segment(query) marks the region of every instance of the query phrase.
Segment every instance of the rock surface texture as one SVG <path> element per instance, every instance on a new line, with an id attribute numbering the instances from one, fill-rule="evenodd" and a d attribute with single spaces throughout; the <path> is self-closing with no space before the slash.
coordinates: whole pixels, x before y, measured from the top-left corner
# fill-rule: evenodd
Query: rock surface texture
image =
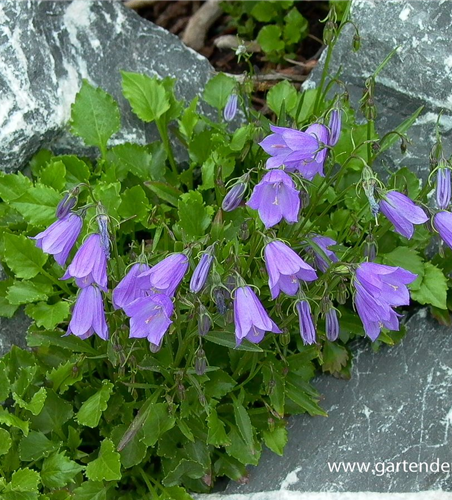
<path id="1" fill-rule="evenodd" d="M 314 384 L 324 398 L 322 405 L 328 414 L 328 418 L 301 416 L 289 420 L 289 440 L 283 458 L 270 452 L 264 453 L 258 468 L 250 470 L 250 482 L 245 485 L 230 483 L 225 493 L 248 493 L 271 490 L 278 499 L 276 491 L 411 492 L 429 490 L 452 491 L 451 472 L 441 472 L 441 463 L 446 462 L 452 467 L 452 340 L 450 329 L 438 325 L 436 321 L 426 316 L 426 310 L 421 310 L 408 321 L 408 333 L 402 343 L 392 348 L 383 348 L 375 354 L 367 341 L 356 349 L 351 381 L 346 381 L 324 376 L 317 379 Z M 369 464 L 369 472 L 360 472 L 356 465 L 354 471 L 344 471 L 340 463 L 349 464 Z M 409 463 L 425 463 L 421 471 L 409 472 Z M 385 472 L 382 467 L 391 468 L 390 463 L 400 463 L 398 472 Z M 342 469 L 338 472 L 330 470 L 334 462 Z"/>
<path id="2" fill-rule="evenodd" d="M 364 82 L 394 48 L 399 47 L 398 51 L 378 76 L 376 90 L 377 128 L 381 136 L 393 129 L 414 112 L 420 106 L 425 105 L 424 111 L 408 134 L 412 142 L 406 154 L 402 155 L 398 146 L 394 146 L 382 155 L 380 170 L 393 170 L 400 166 L 407 166 L 424 178 L 428 177 L 429 161 L 428 156 L 435 139 L 435 127 L 439 112 L 443 110 L 440 131 L 444 138 L 445 151 L 448 157 L 452 152 L 452 147 L 448 145 L 452 132 L 452 60 L 450 41 L 452 37 L 452 1 L 425 2 L 421 0 L 409 1 L 384 0 L 354 0 L 352 4 L 352 17 L 358 27 L 361 38 L 361 49 L 356 53 L 351 52 L 352 38 L 355 32 L 351 25 L 346 26 L 335 48 L 331 68 L 332 75 L 342 66 L 341 78 L 350 90 L 352 102 L 356 105 L 363 92 Z M 314 86 L 319 80 L 321 65 L 307 85 Z"/>
<path id="3" fill-rule="evenodd" d="M 213 70 L 207 60 L 182 44 L 177 37 L 143 19 L 117 1 L 81 0 L 64 1 L 4 0 L 0 3 L 0 170 L 14 171 L 22 167 L 40 147 L 50 147 L 53 151 L 87 153 L 79 141 L 66 132 L 71 106 L 83 78 L 111 93 L 119 102 L 123 112 L 122 131 L 112 139 L 114 144 L 127 141 L 146 142 L 157 139 L 153 127 L 146 127 L 133 116 L 127 102 L 121 96 L 121 70 L 146 73 L 151 76 L 177 77 L 176 91 L 179 97 L 189 100 L 202 91 Z"/>

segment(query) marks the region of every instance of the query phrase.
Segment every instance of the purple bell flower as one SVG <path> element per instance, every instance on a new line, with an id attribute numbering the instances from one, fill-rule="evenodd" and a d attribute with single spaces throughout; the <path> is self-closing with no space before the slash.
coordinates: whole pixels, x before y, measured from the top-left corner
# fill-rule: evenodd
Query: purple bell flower
<path id="1" fill-rule="evenodd" d="M 309 345 L 316 343 L 316 332 L 312 317 L 311 308 L 309 302 L 302 300 L 296 303 L 296 307 L 298 314 L 299 318 L 300 334 L 304 344 Z"/>
<path id="2" fill-rule="evenodd" d="M 299 288 L 299 280 L 308 281 L 313 281 L 317 279 L 316 271 L 299 257 L 297 253 L 281 241 L 276 240 L 267 244 L 264 250 L 265 260 L 266 267 L 269 275 L 269 286 L 272 298 L 275 299 L 279 294 L 281 290 L 287 294 L 295 296 Z"/>
<path id="3" fill-rule="evenodd" d="M 452 213 L 447 211 L 442 211 L 437 213 L 434 217 L 433 223 L 434 227 L 439 234 L 442 240 L 452 249 Z"/>
<path id="4" fill-rule="evenodd" d="M 139 275 L 139 278 L 143 278 L 147 277 L 147 280 L 141 280 L 143 288 L 158 293 L 162 293 L 170 297 L 172 297 L 187 271 L 189 266 L 189 262 L 187 256 L 181 253 L 175 253 L 167 257 L 150 269 Z"/>
<path id="5" fill-rule="evenodd" d="M 329 246 L 337 245 L 337 242 L 329 237 L 319 236 L 315 236 L 310 239 L 323 251 L 324 255 L 323 255 L 315 248 L 313 246 L 311 247 L 314 253 L 314 258 L 315 266 L 323 272 L 326 272 L 329 267 L 331 263 L 338 262 L 338 258 L 332 250 L 329 250 Z M 327 259 L 324 259 L 326 255 Z"/>
<path id="6" fill-rule="evenodd" d="M 428 218 L 424 211 L 405 195 L 396 191 L 389 191 L 385 196 L 385 198 L 380 201 L 379 206 L 381 211 L 386 217 L 395 227 L 395 231 L 409 239 L 413 236 L 414 230 L 414 224 L 421 224 L 426 222 Z"/>
<path id="7" fill-rule="evenodd" d="M 62 266 L 65 264 L 70 252 L 76 241 L 81 231 L 83 224 L 82 217 L 71 213 L 56 221 L 44 231 L 30 238 L 36 240 L 36 246 L 48 254 L 53 255 L 57 263 Z"/>
<path id="8" fill-rule="evenodd" d="M 328 127 L 329 129 L 329 139 L 328 144 L 332 147 L 336 145 L 339 139 L 341 130 L 341 111 L 337 109 L 333 109 L 331 113 Z"/>
<path id="9" fill-rule="evenodd" d="M 338 339 L 339 333 L 339 324 L 337 315 L 337 311 L 332 306 L 326 313 L 326 336 L 329 341 L 334 341 Z"/>
<path id="10" fill-rule="evenodd" d="M 77 286 L 84 288 L 94 283 L 98 285 L 103 291 L 107 292 L 107 258 L 104 250 L 101 244 L 101 238 L 99 234 L 94 233 L 87 238 L 77 252 L 70 265 L 69 265 L 65 274 L 61 279 L 64 280 L 75 277 Z"/>
<path id="11" fill-rule="evenodd" d="M 77 201 L 76 197 L 72 196 L 68 193 L 67 192 L 59 203 L 56 210 L 56 216 L 58 219 L 62 219 L 67 216 L 75 205 Z"/>
<path id="12" fill-rule="evenodd" d="M 316 174 L 324 176 L 323 170 L 323 166 L 327 153 L 327 149 L 322 148 L 322 144 L 328 144 L 328 129 L 324 126 L 320 124 L 313 124 L 304 131 L 270 125 L 273 134 L 268 135 L 259 145 L 271 156 L 266 163 L 266 168 L 271 169 L 278 168 L 284 165 L 288 171 L 298 171 L 302 176 L 308 180 L 312 180 Z"/>
<path id="13" fill-rule="evenodd" d="M 141 280 L 137 277 L 151 268 L 148 265 L 143 263 L 135 263 L 130 269 L 123 279 L 120 281 L 113 291 L 112 296 L 112 300 L 114 308 L 117 309 L 123 308 L 137 298 L 146 296 L 147 294 L 145 290 L 141 288 Z"/>
<path id="14" fill-rule="evenodd" d="M 101 293 L 97 287 L 91 285 L 81 289 L 73 311 L 66 335 L 73 334 L 82 339 L 86 339 L 96 333 L 102 340 L 108 340 L 109 336 L 109 332 L 105 317 L 104 305 Z"/>
<path id="15" fill-rule="evenodd" d="M 227 212 L 230 212 L 236 209 L 241 203 L 244 197 L 245 192 L 247 187 L 247 183 L 239 182 L 234 185 L 226 195 L 222 203 L 222 209 Z"/>
<path id="16" fill-rule="evenodd" d="M 436 200 L 438 208 L 445 210 L 449 206 L 451 198 L 451 173 L 449 168 L 443 168 L 439 167 L 437 172 L 436 195 Z"/>
<path id="17" fill-rule="evenodd" d="M 190 281 L 190 291 L 193 293 L 197 293 L 201 291 L 205 284 L 207 280 L 209 274 L 213 259 L 213 245 L 211 245 L 202 256 L 198 264 L 193 273 L 192 277 Z"/>
<path id="18" fill-rule="evenodd" d="M 237 112 L 238 104 L 238 96 L 235 94 L 231 94 L 228 99 L 228 100 L 224 109 L 224 113 L 223 114 L 225 121 L 229 122 L 233 120 Z"/>
<path id="19" fill-rule="evenodd" d="M 168 329 L 172 322 L 170 318 L 173 313 L 173 304 L 170 298 L 162 293 L 138 298 L 124 307 L 125 312 L 130 318 L 130 338 L 147 338 L 149 342 L 155 346 L 160 346 L 164 335 Z"/>
<path id="20" fill-rule="evenodd" d="M 300 201 L 299 192 L 295 189 L 293 181 L 288 174 L 281 170 L 275 170 L 266 174 L 258 185 L 256 185 L 250 199 L 246 204 L 253 209 L 258 210 L 260 217 L 267 229 L 277 224 L 283 218 L 289 223 L 296 223 L 298 220 L 298 215 L 300 208 Z"/>
<path id="21" fill-rule="evenodd" d="M 388 266 L 372 263 L 362 263 L 357 269 L 354 281 L 356 292 L 354 299 L 355 306 L 363 324 L 365 332 L 373 342 L 377 339 L 382 327 L 397 331 L 399 330 L 399 316 L 392 308 L 397 306 L 408 305 L 410 301 L 409 292 L 406 285 L 412 283 L 418 276 L 399 267 Z"/>
<path id="22" fill-rule="evenodd" d="M 237 288 L 234 299 L 234 314 L 236 342 L 239 346 L 244 338 L 253 343 L 259 343 L 264 338 L 265 332 L 270 331 L 274 333 L 283 333 L 270 318 L 254 292 L 249 286 L 242 286 Z"/>

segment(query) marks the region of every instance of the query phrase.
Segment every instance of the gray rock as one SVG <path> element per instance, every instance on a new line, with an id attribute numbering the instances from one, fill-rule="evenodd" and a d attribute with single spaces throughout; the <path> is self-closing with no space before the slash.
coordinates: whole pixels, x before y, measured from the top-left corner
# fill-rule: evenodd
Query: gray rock
<path id="1" fill-rule="evenodd" d="M 425 105 L 425 109 L 415 125 L 408 131 L 412 144 L 404 156 L 397 145 L 381 155 L 380 170 L 394 171 L 400 166 L 407 166 L 425 179 L 428 174 L 430 151 L 435 139 L 435 125 L 440 111 L 444 110 L 440 123 L 446 152 L 449 156 L 452 152 L 448 144 L 452 134 L 452 58 L 450 48 L 450 41 L 452 37 L 452 1 L 435 2 L 387 0 L 383 2 L 374 0 L 355 0 L 352 5 L 352 18 L 357 25 L 361 36 L 361 49 L 355 54 L 351 49 L 354 30 L 351 25 L 346 26 L 335 48 L 331 69 L 332 75 L 342 66 L 341 78 L 350 90 L 352 102 L 356 105 L 362 95 L 365 79 L 372 74 L 379 65 L 394 48 L 400 48 L 377 78 L 376 99 L 378 114 L 376 125 L 381 136 L 393 129 L 409 116 L 421 105 Z M 321 65 L 307 85 L 314 86 L 320 79 Z"/>
<path id="2" fill-rule="evenodd" d="M 356 350 L 351 380 L 347 381 L 325 376 L 315 379 L 314 384 L 324 398 L 323 405 L 328 414 L 328 418 L 301 416 L 289 419 L 289 440 L 283 458 L 266 451 L 258 467 L 250 470 L 250 481 L 247 485 L 229 484 L 225 493 L 247 493 L 271 490 L 322 491 L 338 491 L 410 492 L 429 490 L 452 491 L 452 478 L 450 473 L 435 469 L 437 463 L 452 463 L 452 339 L 450 329 L 438 325 L 436 321 L 426 316 L 426 310 L 421 310 L 408 321 L 408 333 L 402 343 L 392 348 L 385 347 L 375 354 L 367 341 Z M 370 463 L 369 472 L 349 471 L 332 472 L 327 464 L 355 463 Z M 416 472 L 408 472 L 410 462 L 433 464 L 433 470 L 425 472 L 426 465 Z M 399 464 L 399 472 L 383 472 L 383 467 L 390 468 L 390 463 Z"/>
<path id="3" fill-rule="evenodd" d="M 151 76 L 177 77 L 176 90 L 178 97 L 189 101 L 202 91 L 213 70 L 206 59 L 182 44 L 177 37 L 140 17 L 117 1 L 84 0 L 62 1 L 27 1 L 1 0 L 0 5 L 0 170 L 15 171 L 23 166 L 36 151 L 45 146 L 62 153 L 89 154 L 80 141 L 66 131 L 71 105 L 83 78 L 111 93 L 120 102 L 123 130 L 112 138 L 112 144 L 129 140 L 142 143 L 153 141 L 158 137 L 154 127 L 143 125 L 131 112 L 129 105 L 121 95 L 121 70 L 146 73 Z"/>
<path id="4" fill-rule="evenodd" d="M 31 320 L 24 314 L 23 310 L 20 310 L 15 313 L 14 317 L 10 319 L 0 318 L 0 357 L 9 351 L 14 344 L 22 348 L 26 348 L 26 342 L 25 338 L 26 332 L 31 322 Z"/>

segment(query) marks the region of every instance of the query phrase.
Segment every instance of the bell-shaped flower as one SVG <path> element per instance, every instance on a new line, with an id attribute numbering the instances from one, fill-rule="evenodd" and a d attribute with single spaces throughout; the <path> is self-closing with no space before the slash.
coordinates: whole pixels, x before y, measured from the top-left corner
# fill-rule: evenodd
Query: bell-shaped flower
<path id="1" fill-rule="evenodd" d="M 326 313 L 325 317 L 326 325 L 325 327 L 327 339 L 330 341 L 334 341 L 338 339 L 339 333 L 339 324 L 337 314 L 337 310 L 332 306 Z"/>
<path id="2" fill-rule="evenodd" d="M 236 289 L 234 300 L 234 317 L 236 342 L 238 346 L 244 338 L 253 343 L 259 343 L 264 338 L 265 332 L 270 331 L 274 333 L 283 333 L 270 318 L 251 287 L 247 286 L 241 286 Z"/>
<path id="3" fill-rule="evenodd" d="M 314 260 L 315 266 L 323 272 L 326 272 L 331 263 L 338 262 L 338 259 L 333 250 L 329 250 L 329 247 L 337 244 L 337 242 L 331 238 L 317 235 L 311 238 L 311 240 L 316 245 L 311 245 L 311 248 L 314 254 Z"/>
<path id="4" fill-rule="evenodd" d="M 148 265 L 143 263 L 134 263 L 131 267 L 127 274 L 125 276 L 118 284 L 113 291 L 112 296 L 113 307 L 116 309 L 124 308 L 128 304 L 140 297 L 143 297 L 147 295 L 146 291 L 140 286 L 142 280 L 138 276 L 151 268 Z"/>
<path id="5" fill-rule="evenodd" d="M 447 211 L 442 211 L 437 213 L 434 217 L 433 222 L 434 227 L 439 234 L 442 240 L 452 249 L 452 213 Z"/>
<path id="6" fill-rule="evenodd" d="M 225 107 L 223 115 L 226 122 L 227 121 L 228 122 L 233 120 L 237 112 L 238 106 L 238 96 L 235 94 L 231 94 L 229 97 Z"/>
<path id="7" fill-rule="evenodd" d="M 316 342 L 316 332 L 312 317 L 311 308 L 309 302 L 305 300 L 301 300 L 296 304 L 299 320 L 300 334 L 304 344 L 306 345 L 310 345 Z"/>
<path id="8" fill-rule="evenodd" d="M 388 191 L 379 204 L 380 210 L 395 227 L 395 231 L 409 239 L 413 236 L 414 230 L 414 224 L 421 224 L 426 222 L 428 218 L 423 209 L 417 206 L 413 201 L 403 194 L 396 191 Z"/>
<path id="9" fill-rule="evenodd" d="M 339 139 L 341 131 L 341 121 L 342 123 L 341 115 L 341 111 L 337 109 L 333 109 L 331 113 L 328 127 L 329 129 L 329 139 L 328 144 L 332 147 L 336 145 Z"/>
<path id="10" fill-rule="evenodd" d="M 273 300 L 279 295 L 280 291 L 292 296 L 296 295 L 299 288 L 299 280 L 308 281 L 313 281 L 317 279 L 316 271 L 299 257 L 297 253 L 281 241 L 276 240 L 267 244 L 264 250 L 265 262 L 269 278 L 269 286 Z"/>
<path id="11" fill-rule="evenodd" d="M 211 245 L 202 256 L 198 264 L 193 273 L 192 277 L 190 281 L 190 291 L 193 293 L 197 293 L 201 291 L 205 284 L 207 280 L 209 274 L 213 259 L 213 245 Z"/>
<path id="12" fill-rule="evenodd" d="M 228 192 L 223 200 L 222 205 L 222 209 L 227 212 L 230 212 L 234 210 L 240 205 L 243 200 L 244 196 L 247 186 L 247 184 L 243 182 L 238 182 Z"/>
<path id="13" fill-rule="evenodd" d="M 82 288 L 86 287 L 94 283 L 98 285 L 103 291 L 107 291 L 107 258 L 104 250 L 101 244 L 100 234 L 94 233 L 87 238 L 77 252 L 67 270 L 65 274 L 61 279 L 64 280 L 71 278 L 75 278 L 78 286 Z"/>
<path id="14" fill-rule="evenodd" d="M 73 334 L 82 339 L 86 339 L 96 333 L 102 340 L 108 340 L 109 336 L 109 330 L 106 321 L 102 295 L 99 289 L 92 285 L 81 289 L 77 299 L 67 331 L 67 335 Z"/>
<path id="15" fill-rule="evenodd" d="M 44 231 L 30 238 L 36 240 L 36 246 L 48 254 L 53 255 L 57 263 L 62 266 L 65 264 L 70 252 L 74 245 L 79 235 L 83 225 L 82 218 L 75 214 L 70 213 L 55 222 Z"/>
<path id="16" fill-rule="evenodd" d="M 270 228 L 280 222 L 283 218 L 289 223 L 294 223 L 298 221 L 298 215 L 300 208 L 300 197 L 290 176 L 281 170 L 273 170 L 265 175 L 259 184 L 255 186 L 250 199 L 246 204 L 253 209 L 258 210 L 260 217 L 266 228 Z"/>
<path id="17" fill-rule="evenodd" d="M 155 346 L 160 346 L 162 339 L 172 322 L 170 318 L 173 313 L 173 304 L 170 298 L 163 294 L 155 294 L 148 296 L 139 298 L 123 307 L 124 311 L 130 318 L 130 338 L 147 338 L 149 342 Z"/>
<path id="18" fill-rule="evenodd" d="M 449 206 L 451 198 L 451 172 L 449 168 L 445 167 L 439 167 L 437 172 L 436 193 L 436 200 L 438 208 L 445 210 Z"/>
<path id="19" fill-rule="evenodd" d="M 406 285 L 412 283 L 418 276 L 400 267 L 387 266 L 373 263 L 362 263 L 357 269 L 353 282 L 356 291 L 354 299 L 355 306 L 363 324 L 365 332 L 372 341 L 376 340 L 380 333 L 382 327 L 397 331 L 399 327 L 398 315 L 392 308 L 397 306 L 408 305 L 410 300 L 409 292 Z"/>
<path id="20" fill-rule="evenodd" d="M 59 203 L 56 210 L 56 216 L 58 219 L 62 219 L 67 216 L 77 203 L 77 198 L 69 193 L 66 193 L 62 199 Z"/>
<path id="21" fill-rule="evenodd" d="M 142 286 L 146 289 L 155 293 L 162 293 L 170 297 L 172 297 L 187 271 L 189 266 L 189 262 L 187 256 L 181 253 L 175 253 L 167 257 L 150 269 L 139 275 L 139 278 L 147 278 L 147 280 L 141 280 Z"/>

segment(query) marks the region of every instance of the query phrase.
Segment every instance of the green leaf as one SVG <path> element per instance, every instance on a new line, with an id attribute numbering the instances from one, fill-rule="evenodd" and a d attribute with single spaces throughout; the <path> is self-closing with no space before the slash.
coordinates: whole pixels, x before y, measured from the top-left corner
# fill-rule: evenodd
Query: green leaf
<path id="1" fill-rule="evenodd" d="M 265 385 L 273 408 L 279 416 L 284 417 L 285 395 L 285 383 L 284 379 L 277 369 L 276 365 L 263 365 L 263 371 L 264 383 Z"/>
<path id="2" fill-rule="evenodd" d="M 20 469 L 14 472 L 12 476 L 11 481 L 6 488 L 6 491 L 26 492 L 30 492 L 37 491 L 40 481 L 40 477 L 39 473 L 26 467 L 27 468 Z"/>
<path id="3" fill-rule="evenodd" d="M 90 481 L 86 481 L 81 484 L 82 485 L 73 491 L 73 500 L 106 500 L 107 496 L 107 489 L 102 482 Z"/>
<path id="4" fill-rule="evenodd" d="M 0 280 L 0 317 L 11 318 L 14 314 L 18 307 L 18 306 L 10 304 L 6 298 L 7 289 L 10 287 L 13 282 L 12 278 L 7 280 Z M 1 380 L 0 382 L 0 391 L 1 389 Z M 2 400 L 0 396 L 0 401 Z"/>
<path id="5" fill-rule="evenodd" d="M 118 180 L 122 180 L 126 178 L 129 172 L 143 180 L 152 180 L 152 174 L 151 167 L 152 155 L 147 151 L 146 146 L 130 143 L 126 143 L 115 146 L 108 151 L 107 156 L 107 160 L 115 165 L 116 169 L 116 175 Z"/>
<path id="6" fill-rule="evenodd" d="M 336 342 L 325 341 L 323 349 L 323 358 L 322 371 L 329 372 L 333 374 L 338 373 L 346 366 L 349 359 L 349 353 L 345 347 L 341 345 Z"/>
<path id="7" fill-rule="evenodd" d="M 38 415 L 42 410 L 47 396 L 46 389 L 42 386 L 33 396 L 31 400 L 28 403 L 21 398 L 15 393 L 13 393 L 13 398 L 18 406 L 29 411 L 34 415 Z"/>
<path id="8" fill-rule="evenodd" d="M 174 416 L 170 415 L 167 403 L 156 403 L 151 406 L 146 419 L 143 424 L 141 442 L 148 446 L 153 446 L 163 434 L 173 428 L 175 424 L 175 420 Z"/>
<path id="9" fill-rule="evenodd" d="M 180 131 L 189 141 L 192 137 L 194 129 L 200 118 L 196 110 L 199 98 L 197 95 L 191 102 L 189 106 L 185 109 L 180 120 L 178 120 Z"/>
<path id="10" fill-rule="evenodd" d="M 87 400 L 83 403 L 76 417 L 79 424 L 93 428 L 98 426 L 102 412 L 106 410 L 108 402 L 113 390 L 114 386 L 111 382 L 104 380 L 102 382 L 102 388 Z"/>
<path id="11" fill-rule="evenodd" d="M 279 116 L 283 101 L 284 103 L 286 112 L 291 113 L 297 105 L 298 101 L 298 94 L 295 88 L 287 81 L 285 80 L 280 82 L 276 85 L 271 88 L 267 95 L 267 103 L 271 110 L 275 112 Z"/>
<path id="12" fill-rule="evenodd" d="M 120 198 L 119 194 L 121 189 L 121 185 L 118 181 L 114 183 L 106 184 L 100 183 L 96 184 L 93 192 L 96 199 L 102 203 L 105 208 L 107 213 L 111 216 L 115 217 L 117 213 L 120 206 Z"/>
<path id="13" fill-rule="evenodd" d="M 249 415 L 244 406 L 241 404 L 234 398 L 233 401 L 233 405 L 235 420 L 236 424 L 243 439 L 249 448 L 251 454 L 255 455 L 254 442 L 254 436 L 253 429 Z"/>
<path id="14" fill-rule="evenodd" d="M 259 32 L 256 40 L 259 44 L 264 52 L 267 53 L 276 52 L 284 50 L 285 45 L 281 38 L 282 33 L 280 27 L 276 25 L 267 25 L 262 28 Z"/>
<path id="15" fill-rule="evenodd" d="M 208 428 L 207 443 L 216 447 L 223 446 L 227 446 L 231 444 L 231 442 L 228 437 L 225 430 L 225 425 L 219 418 L 216 410 L 212 408 L 207 418 L 207 430 Z"/>
<path id="16" fill-rule="evenodd" d="M 42 149 L 35 154 L 34 154 L 29 163 L 30 168 L 33 176 L 37 178 L 44 167 L 53 159 L 53 154 L 50 150 Z"/>
<path id="17" fill-rule="evenodd" d="M 26 314 L 35 321 L 38 327 L 43 327 L 50 331 L 69 317 L 70 305 L 68 302 L 62 301 L 54 304 L 48 304 L 44 302 L 40 302 L 32 305 L 28 305 L 25 309 Z"/>
<path id="18" fill-rule="evenodd" d="M 65 452 L 56 453 L 45 459 L 42 465 L 41 476 L 42 482 L 47 488 L 52 489 L 61 488 L 65 486 L 69 483 L 73 483 L 76 475 L 84 469 L 84 467 L 71 460 L 65 456 Z"/>
<path id="19" fill-rule="evenodd" d="M 7 292 L 6 297 L 9 303 L 15 305 L 19 305 L 47 299 L 47 295 L 42 289 L 40 285 L 29 281 L 16 281 L 13 285 L 9 287 Z"/>
<path id="20" fill-rule="evenodd" d="M 273 2 L 265 1 L 259 1 L 254 3 L 255 4 L 250 13 L 255 19 L 261 22 L 267 23 L 274 20 L 277 13 L 276 7 Z"/>
<path id="21" fill-rule="evenodd" d="M 188 240 L 194 240 L 204 235 L 211 222 L 213 214 L 213 207 L 209 206 L 205 206 L 203 198 L 200 192 L 195 191 L 191 191 L 182 195 L 178 205 L 179 224 Z"/>
<path id="22" fill-rule="evenodd" d="M 32 427 L 36 430 L 38 430 L 46 434 L 52 431 L 58 431 L 65 422 L 72 418 L 73 414 L 72 405 L 68 402 L 61 399 L 53 390 L 47 389 L 47 398 L 43 408 L 39 415 L 32 417 Z"/>
<path id="23" fill-rule="evenodd" d="M 79 362 L 74 362 L 68 361 L 53 369 L 47 377 L 53 384 L 53 390 L 61 394 L 65 392 L 71 386 L 83 379 L 83 372 L 80 368 Z"/>
<path id="24" fill-rule="evenodd" d="M 0 428 L 0 455 L 5 455 L 9 450 L 11 446 L 12 442 L 11 436 L 10 433 L 6 430 L 2 428 Z"/>
<path id="25" fill-rule="evenodd" d="M 232 78 L 222 73 L 220 73 L 207 82 L 203 95 L 204 101 L 221 111 L 225 106 L 229 97 L 236 87 L 236 81 Z"/>
<path id="26" fill-rule="evenodd" d="M 31 180 L 20 172 L 13 174 L 6 174 L 0 171 L 0 197 L 6 202 L 11 202 L 15 200 L 32 188 L 32 184 Z"/>
<path id="27" fill-rule="evenodd" d="M 447 309 L 447 299 L 448 281 L 440 269 L 428 262 L 425 262 L 424 266 L 424 275 L 420 284 L 419 289 L 411 291 L 411 298 L 422 304 L 429 304 L 441 309 Z"/>
<path id="28" fill-rule="evenodd" d="M 263 436 L 265 444 L 268 448 L 278 455 L 283 457 L 283 452 L 284 448 L 288 441 L 287 430 L 283 427 L 277 427 L 272 431 L 263 431 Z"/>
<path id="29" fill-rule="evenodd" d="M 29 431 L 29 422 L 21 419 L 15 415 L 11 414 L 4 408 L 0 407 L 0 424 L 3 424 L 9 427 L 15 427 L 21 430 L 24 436 L 27 436 Z"/>
<path id="30" fill-rule="evenodd" d="M 208 375 L 209 381 L 204 382 L 204 388 L 206 397 L 210 398 L 210 397 L 219 399 L 228 394 L 237 384 L 236 382 L 229 374 L 222 370 L 218 370 L 213 372 L 209 372 Z"/>
<path id="31" fill-rule="evenodd" d="M 161 199 L 171 204 L 176 207 L 178 206 L 178 201 L 179 197 L 182 193 L 181 191 L 171 185 L 164 182 L 154 181 L 143 182 L 144 184 L 148 188 Z"/>
<path id="32" fill-rule="evenodd" d="M 410 290 L 418 290 L 421 285 L 425 270 L 424 261 L 415 250 L 407 247 L 398 247 L 389 253 L 381 255 L 381 259 L 382 263 L 391 266 L 400 267 L 418 275 L 417 279 L 410 285 Z"/>
<path id="33" fill-rule="evenodd" d="M 90 169 L 88 165 L 84 161 L 77 157 L 72 155 L 63 155 L 57 157 L 53 159 L 53 163 L 64 166 L 66 170 L 67 187 L 70 189 L 81 183 L 88 183 L 90 178 Z"/>
<path id="34" fill-rule="evenodd" d="M 127 190 L 121 195 L 121 204 L 118 211 L 119 215 L 125 218 L 133 217 L 134 215 L 133 221 L 137 222 L 141 221 L 147 217 L 149 212 L 149 203 L 145 193 L 141 186 L 137 185 Z"/>
<path id="35" fill-rule="evenodd" d="M 161 498 L 161 500 L 194 500 L 194 498 L 186 492 L 185 488 L 183 488 L 178 486 L 175 486 L 171 487 L 167 487 L 165 488 L 165 492 Z"/>
<path id="36" fill-rule="evenodd" d="M 307 36 L 309 27 L 308 21 L 302 16 L 298 9 L 294 7 L 288 13 L 284 18 L 285 22 L 284 27 L 284 38 L 288 43 L 293 44 L 298 43 L 299 41 Z"/>
<path id="37" fill-rule="evenodd" d="M 264 352 L 257 344 L 253 344 L 245 340 L 240 345 L 236 346 L 236 342 L 234 334 L 229 332 L 221 331 L 211 331 L 203 338 L 216 344 L 240 351 L 259 352 Z"/>
<path id="38" fill-rule="evenodd" d="M 227 446 L 226 449 L 227 454 L 235 458 L 245 465 L 257 465 L 260 459 L 261 451 L 259 444 L 255 441 L 252 452 L 248 445 L 243 439 L 239 433 L 235 428 L 232 428 L 229 433 L 228 436 L 231 441 L 231 445 Z"/>
<path id="39" fill-rule="evenodd" d="M 188 460 L 183 458 L 172 471 L 170 471 L 162 481 L 165 486 L 175 486 L 181 483 L 183 476 L 188 476 L 189 478 L 196 479 L 200 478 L 204 476 L 206 472 L 201 464 L 197 462 Z"/>
<path id="40" fill-rule="evenodd" d="M 55 215 L 56 208 L 61 198 L 60 194 L 50 187 L 42 185 L 36 185 L 35 187 L 31 187 L 28 191 L 11 203 L 11 206 L 17 210 L 31 225 L 40 227 L 49 225 L 54 222 L 56 218 Z"/>
<path id="41" fill-rule="evenodd" d="M 123 94 L 129 102 L 134 113 L 142 120 L 146 122 L 151 122 L 158 119 L 161 116 L 171 107 L 164 87 L 156 77 L 152 78 L 146 75 L 122 71 L 122 82 Z"/>
<path id="42" fill-rule="evenodd" d="M 66 183 L 66 168 L 64 164 L 60 161 L 51 163 L 43 169 L 41 171 L 39 179 L 41 183 L 54 189 L 59 192 L 63 191 L 65 187 Z"/>
<path id="43" fill-rule="evenodd" d="M 134 435 L 120 451 L 121 463 L 124 468 L 129 468 L 141 463 L 146 455 L 147 450 L 147 446 L 139 440 L 142 434 L 140 431 Z M 128 426 L 123 424 L 114 428 L 111 434 L 111 438 L 116 446 L 117 450 L 122 438 L 127 430 Z"/>
<path id="44" fill-rule="evenodd" d="M 35 431 L 30 431 L 29 435 L 21 439 L 19 446 L 19 456 L 22 461 L 35 461 L 47 456 L 55 451 L 59 448 L 60 444 L 49 440 L 43 433 Z"/>
<path id="45" fill-rule="evenodd" d="M 111 136 L 120 130 L 120 118 L 118 106 L 115 100 L 107 93 L 103 90 L 92 86 L 87 80 L 83 80 L 82 86 L 76 97 L 71 109 L 71 132 L 76 135 L 82 138 L 86 145 L 91 146 L 96 146 L 104 153 L 107 143 Z"/>
<path id="46" fill-rule="evenodd" d="M 36 347 L 53 345 L 64 348 L 72 352 L 80 352 L 95 356 L 99 354 L 97 350 L 92 347 L 89 343 L 73 335 L 62 337 L 60 332 L 37 331 L 31 330 L 27 336 L 27 343 L 29 347 Z"/>
<path id="47" fill-rule="evenodd" d="M 121 471 L 120 473 L 121 466 L 119 453 L 115 451 L 115 447 L 113 443 L 110 439 L 104 439 L 102 442 L 98 458 L 89 463 L 86 468 L 86 475 L 90 481 L 101 481 L 105 480 L 110 481 L 121 479 Z"/>
<path id="48" fill-rule="evenodd" d="M 10 382 L 8 376 L 7 365 L 6 365 L 4 360 L 0 359 L 0 403 L 6 400 L 9 395 L 10 391 Z"/>
<path id="49" fill-rule="evenodd" d="M 312 389 L 310 390 L 311 394 L 306 390 L 309 386 L 302 378 L 293 373 L 289 372 L 286 379 L 286 394 L 294 403 L 313 416 L 317 415 L 326 416 L 327 415 L 318 404 L 312 393 Z"/>

